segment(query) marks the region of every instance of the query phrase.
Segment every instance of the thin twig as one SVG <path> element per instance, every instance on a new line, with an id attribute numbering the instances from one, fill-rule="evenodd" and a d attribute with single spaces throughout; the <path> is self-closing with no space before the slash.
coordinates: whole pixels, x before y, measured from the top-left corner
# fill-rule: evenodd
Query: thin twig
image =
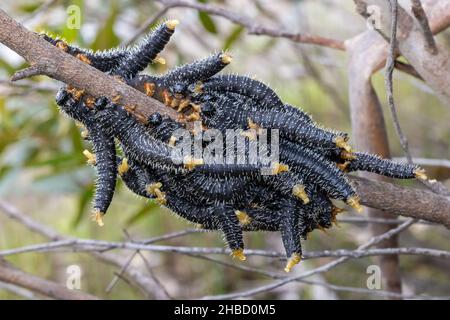
<path id="1" fill-rule="evenodd" d="M 155 283 L 159 288 L 162 293 L 164 294 L 166 299 L 174 299 L 168 292 L 166 288 L 163 284 L 154 273 L 153 269 L 148 261 L 144 255 L 139 251 L 137 251 L 137 252 L 139 256 L 143 261 L 145 265 L 148 272 L 153 279 Z"/>
<path id="2" fill-rule="evenodd" d="M 395 128 L 401 144 L 402 148 L 409 163 L 412 163 L 412 158 L 409 152 L 408 141 L 402 131 L 397 113 L 393 95 L 393 80 L 392 82 L 394 67 L 395 69 L 396 45 L 397 24 L 398 12 L 398 7 L 397 0 L 389 0 L 390 5 L 391 9 L 391 20 L 390 41 L 388 53 L 385 68 L 385 83 L 387 92 L 387 96 L 388 104 L 390 108 Z"/>
<path id="3" fill-rule="evenodd" d="M 281 28 L 272 28 L 261 25 L 255 22 L 255 20 L 215 5 L 205 4 L 188 0 L 155 0 L 168 8 L 182 7 L 189 8 L 209 13 L 213 15 L 222 17 L 246 28 L 249 34 L 258 35 L 263 35 L 278 38 L 285 38 L 297 43 L 312 44 L 331 48 L 339 50 L 345 50 L 345 47 L 342 41 L 315 35 L 304 33 L 295 33 L 284 30 Z"/>
<path id="4" fill-rule="evenodd" d="M 450 170 L 450 160 L 446 159 L 442 159 L 422 158 L 415 157 L 412 159 L 414 163 L 423 166 L 429 166 L 434 167 L 449 168 Z M 404 161 L 408 159 L 400 157 L 396 157 L 392 159 L 395 161 Z"/>
<path id="5" fill-rule="evenodd" d="M 425 47 L 427 51 L 434 55 L 438 54 L 438 49 L 432 32 L 429 25 L 428 19 L 425 12 L 423 8 L 420 0 L 411 0 L 411 8 L 412 12 L 419 23 L 423 32 L 423 35 L 425 39 L 426 45 Z"/>
<path id="6" fill-rule="evenodd" d="M 17 209 L 16 207 L 7 202 L 0 199 L 0 211 L 10 218 L 21 224 L 31 231 L 41 235 L 51 240 L 70 240 L 69 237 L 61 235 L 51 228 L 36 221 L 26 214 Z M 153 297 L 158 298 L 159 291 L 152 278 L 147 276 L 138 269 L 131 266 L 126 271 L 128 279 L 132 279 L 136 286 L 148 297 Z M 88 253 L 97 259 L 104 262 L 121 268 L 124 263 L 123 258 L 118 255 L 110 253 L 102 253 L 97 250 L 88 252 Z"/>
<path id="7" fill-rule="evenodd" d="M 47 11 L 51 6 L 55 4 L 58 0 L 46 0 L 45 2 L 28 15 L 26 17 L 22 18 L 21 23 L 24 24 L 28 22 L 33 19 L 40 14 Z"/>
<path id="8" fill-rule="evenodd" d="M 190 247 L 178 246 L 156 245 L 146 245 L 128 241 L 118 242 L 89 239 L 70 239 L 29 245 L 0 251 L 0 257 L 4 257 L 14 255 L 33 252 L 79 252 L 97 250 L 112 250 L 117 249 L 160 252 L 168 252 L 186 254 L 190 253 L 197 254 L 217 254 L 228 255 L 232 252 L 228 249 L 216 247 Z M 411 248 L 393 248 L 373 249 L 363 250 L 359 248 L 355 250 L 350 250 L 342 249 L 334 250 L 312 251 L 303 254 L 304 259 L 313 259 L 329 257 L 343 257 L 362 258 L 371 256 L 386 255 L 424 255 L 439 258 L 450 259 L 450 252 L 427 248 Z M 246 249 L 245 252 L 247 256 L 262 256 L 282 259 L 286 259 L 285 254 L 281 252 L 252 249 Z"/>
<path id="9" fill-rule="evenodd" d="M 381 290 L 377 290 L 362 288 L 335 285 L 324 282 L 302 279 L 298 279 L 297 282 L 299 282 L 310 285 L 324 287 L 339 292 L 363 293 L 364 294 L 375 295 L 392 298 L 411 299 L 415 299 L 438 300 L 447 299 L 450 297 L 442 296 L 416 295 L 409 295 Z M 234 264 L 207 256 L 199 255 L 188 255 L 190 256 L 208 261 L 228 267 L 233 269 L 262 275 L 274 279 L 282 279 L 287 277 L 286 274 L 263 270 L 258 268 L 246 266 L 238 264 Z"/>
<path id="10" fill-rule="evenodd" d="M 310 270 L 298 275 L 293 276 L 283 279 L 252 289 L 240 292 L 214 296 L 208 296 L 202 298 L 204 299 L 233 299 L 247 297 L 270 291 L 287 284 L 316 274 L 326 272 L 343 263 L 349 260 L 349 257 L 341 257 L 341 258 L 314 269 Z M 414 219 L 409 219 L 401 225 L 394 229 L 392 229 L 381 235 L 373 237 L 367 242 L 356 249 L 358 250 L 363 250 L 388 239 L 393 236 L 398 234 L 408 228 L 417 221 Z"/>

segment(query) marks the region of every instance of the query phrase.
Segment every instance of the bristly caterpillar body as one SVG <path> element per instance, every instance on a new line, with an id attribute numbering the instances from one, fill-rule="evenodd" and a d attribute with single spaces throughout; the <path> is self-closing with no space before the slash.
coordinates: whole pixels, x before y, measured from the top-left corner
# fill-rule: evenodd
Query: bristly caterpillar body
<path id="1" fill-rule="evenodd" d="M 342 200 L 355 209 L 360 210 L 359 198 L 346 176 L 346 172 L 364 170 L 395 178 L 409 179 L 414 178 L 426 179 L 424 171 L 415 165 L 397 163 L 366 153 L 352 152 L 347 134 L 322 128 L 303 110 L 285 103 L 270 87 L 259 81 L 241 75 L 217 75 L 232 59 L 228 53 L 218 53 L 197 61 L 173 69 L 162 75 L 139 74 L 151 62 L 164 60 L 158 56 L 170 39 L 178 22 L 171 19 L 160 25 L 136 47 L 96 52 L 72 46 L 43 34 L 45 40 L 99 70 L 117 77 L 126 83 L 178 112 L 179 118 L 174 120 L 155 113 L 146 119 L 135 118 L 131 108 L 102 97 L 94 98 L 75 88 L 63 87 L 57 95 L 57 103 L 65 114 L 81 123 L 88 130 L 83 135 L 92 143 L 94 154 L 87 152 L 88 162 L 96 166 L 98 177 L 94 206 L 95 217 L 100 226 L 114 194 L 118 174 L 131 191 L 143 197 L 151 199 L 189 221 L 208 229 L 221 231 L 234 257 L 245 261 L 243 231 L 280 231 L 288 262 L 285 268 L 287 272 L 301 260 L 302 242 L 312 230 L 330 228 L 336 221 L 336 215 L 343 210 L 334 206 L 331 199 Z M 173 148 L 182 141 L 175 136 L 175 131 L 186 128 L 185 124 L 193 121 L 201 121 L 201 130 L 216 129 L 220 132 L 235 128 L 246 138 L 244 148 L 224 147 L 223 156 L 227 156 L 229 152 L 239 152 L 245 156 L 251 156 L 248 147 L 254 145 L 263 130 L 279 132 L 279 162 L 268 164 L 258 161 L 246 163 L 205 163 L 204 159 L 174 157 Z M 197 132 L 190 132 L 188 138 L 196 139 Z M 201 141 L 202 147 L 207 147 L 213 142 Z M 116 143 L 122 155 L 116 156 Z"/>

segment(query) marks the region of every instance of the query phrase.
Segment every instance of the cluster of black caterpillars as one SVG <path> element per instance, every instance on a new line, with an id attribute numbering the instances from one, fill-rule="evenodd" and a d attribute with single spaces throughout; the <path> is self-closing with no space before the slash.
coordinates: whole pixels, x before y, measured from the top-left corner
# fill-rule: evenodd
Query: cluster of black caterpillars
<path id="1" fill-rule="evenodd" d="M 202 60 L 173 69 L 161 76 L 139 74 L 148 64 L 162 59 L 158 56 L 174 32 L 177 21 L 171 20 L 160 25 L 136 47 L 97 52 L 70 46 L 63 41 L 42 35 L 47 41 L 103 72 L 113 75 L 135 88 L 177 110 L 180 116 L 176 121 L 156 113 L 145 119 L 137 119 L 132 113 L 133 108 L 102 98 L 95 99 L 74 88 L 65 85 L 57 94 L 57 103 L 65 114 L 74 119 L 84 128 L 81 135 L 92 143 L 93 153 L 85 151 L 89 163 L 96 166 L 98 177 L 94 205 L 94 217 L 100 225 L 112 199 L 118 174 L 134 194 L 152 199 L 167 207 L 180 216 L 206 229 L 221 230 L 234 257 L 245 260 L 242 231 L 280 231 L 288 259 L 285 270 L 289 271 L 302 257 L 301 241 L 313 230 L 330 228 L 336 220 L 336 214 L 343 210 L 334 206 L 330 199 L 341 200 L 360 211 L 359 199 L 344 172 L 363 170 L 397 178 L 426 178 L 422 170 L 413 165 L 395 163 L 370 154 L 353 152 L 347 143 L 348 137 L 345 133 L 331 131 L 320 127 L 301 109 L 286 104 L 265 84 L 245 76 L 217 74 L 232 60 L 228 53 L 219 53 Z M 192 157 L 179 164 L 173 162 L 171 151 L 178 142 L 171 133 L 193 121 L 201 121 L 202 129 L 211 128 L 220 130 L 239 129 L 250 143 L 257 139 L 262 129 L 279 129 L 279 162 L 271 163 L 268 169 L 272 174 L 262 174 L 264 165 L 258 162 L 242 164 L 205 163 L 200 159 Z M 192 130 L 193 139 L 199 133 Z"/>

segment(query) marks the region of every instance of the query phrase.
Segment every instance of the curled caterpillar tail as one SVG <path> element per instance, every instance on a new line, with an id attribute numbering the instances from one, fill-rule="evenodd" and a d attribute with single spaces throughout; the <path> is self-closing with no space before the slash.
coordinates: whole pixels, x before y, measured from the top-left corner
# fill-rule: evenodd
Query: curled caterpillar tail
<path id="1" fill-rule="evenodd" d="M 356 158 L 349 161 L 345 166 L 345 170 L 349 172 L 360 170 L 374 173 L 393 178 L 404 179 L 411 179 L 416 178 L 426 180 L 425 171 L 418 166 L 413 164 L 395 162 L 388 159 L 383 159 L 378 156 L 367 153 L 357 152 L 353 154 Z"/>

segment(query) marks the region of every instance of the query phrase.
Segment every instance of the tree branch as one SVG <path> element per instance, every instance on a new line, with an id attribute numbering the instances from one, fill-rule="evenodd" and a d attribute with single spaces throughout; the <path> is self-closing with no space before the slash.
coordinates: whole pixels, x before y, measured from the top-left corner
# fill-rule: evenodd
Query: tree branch
<path id="1" fill-rule="evenodd" d="M 51 228 L 38 222 L 8 203 L 0 199 L 0 211 L 7 215 L 10 218 L 16 221 L 35 233 L 39 234 L 50 240 L 55 241 L 71 240 L 72 238 L 64 236 L 60 234 Z M 165 297 L 165 293 L 159 291 L 157 286 L 154 282 L 152 278 L 147 276 L 136 267 L 131 265 L 126 270 L 127 277 L 132 280 L 135 285 L 141 289 L 145 293 L 147 297 L 153 297 L 157 299 L 161 299 Z M 122 268 L 125 263 L 123 258 L 112 253 L 92 251 L 94 252 L 89 252 L 92 256 L 108 264 Z"/>
<path id="2" fill-rule="evenodd" d="M 291 276 L 268 284 L 245 291 L 214 296 L 208 296 L 202 298 L 204 299 L 233 299 L 247 297 L 270 291 L 295 281 L 309 277 L 315 274 L 327 272 L 328 271 L 349 260 L 349 257 L 342 257 L 338 259 L 314 269 L 302 273 L 298 275 Z M 401 225 L 394 229 L 392 229 L 385 233 L 371 238 L 368 242 L 358 247 L 358 250 L 366 249 L 402 232 L 416 222 L 416 219 L 409 219 Z"/>
<path id="3" fill-rule="evenodd" d="M 0 281 L 16 285 L 55 299 L 68 300 L 97 300 L 98 298 L 89 294 L 76 290 L 70 290 L 59 284 L 24 272 L 12 267 L 5 261 L 0 259 Z"/>
<path id="4" fill-rule="evenodd" d="M 0 9 L 0 42 L 4 44 L 24 58 L 31 64 L 30 68 L 20 71 L 11 80 L 17 80 L 32 75 L 42 74 L 84 90 L 88 94 L 95 97 L 105 96 L 110 99 L 120 96 L 119 102 L 124 105 L 135 106 L 133 113 L 140 120 L 146 120 L 152 113 L 157 112 L 171 117 L 177 120 L 178 116 L 175 110 L 166 107 L 158 101 L 149 97 L 115 78 L 106 74 L 71 56 L 47 42 L 36 33 L 30 32 Z"/>

